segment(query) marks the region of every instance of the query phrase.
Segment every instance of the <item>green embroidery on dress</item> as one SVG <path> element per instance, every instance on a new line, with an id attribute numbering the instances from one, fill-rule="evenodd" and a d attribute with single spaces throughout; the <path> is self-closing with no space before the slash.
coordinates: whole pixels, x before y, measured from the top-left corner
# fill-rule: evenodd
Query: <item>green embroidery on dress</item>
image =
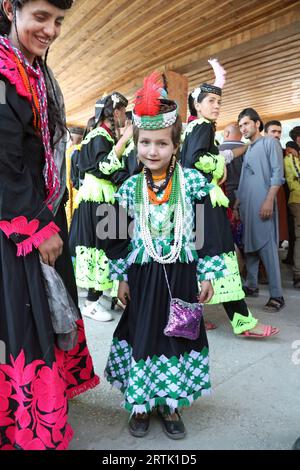
<path id="1" fill-rule="evenodd" d="M 234 334 L 238 335 L 248 330 L 250 330 L 256 326 L 258 322 L 258 320 L 253 317 L 249 309 L 248 312 L 248 316 L 246 317 L 236 312 L 235 311 L 233 319 L 231 322 L 233 329 Z"/>
<path id="2" fill-rule="evenodd" d="M 108 381 L 121 390 L 124 396 L 124 407 L 131 412 L 147 412 L 156 406 L 165 405 L 174 408 L 191 405 L 192 401 L 202 395 L 209 393 L 210 385 L 208 351 L 206 347 L 200 352 L 193 351 L 184 354 L 179 357 L 174 356 L 168 359 L 165 355 L 149 357 L 145 360 L 135 361 L 132 355 L 132 347 L 125 341 L 114 337 L 105 371 L 105 375 Z"/>
<path id="3" fill-rule="evenodd" d="M 216 155 L 212 154 L 208 152 L 208 153 L 200 157 L 199 158 L 198 162 L 195 163 L 195 167 L 199 170 L 205 173 L 209 173 L 212 174 L 213 178 L 217 180 L 218 180 L 224 175 L 225 160 L 224 156 L 220 154 Z"/>
<path id="4" fill-rule="evenodd" d="M 197 273 L 199 281 L 212 280 L 223 278 L 228 273 L 225 261 L 223 255 L 221 256 L 217 255 L 213 257 L 206 256 L 205 258 L 200 258 L 197 265 Z"/>
<path id="5" fill-rule="evenodd" d="M 114 147 L 109 154 L 107 156 L 107 161 L 101 162 L 99 164 L 99 170 L 105 175 L 110 175 L 114 173 L 123 167 L 122 160 L 118 158 Z"/>
<path id="6" fill-rule="evenodd" d="M 183 240 L 182 248 L 179 257 L 178 261 L 182 263 L 189 263 L 194 261 L 198 261 L 198 255 L 196 250 L 194 241 L 195 237 L 194 231 L 194 207 L 193 203 L 196 199 L 200 200 L 209 193 L 211 186 L 203 175 L 194 169 L 184 169 L 186 191 L 185 218 Z M 135 203 L 137 182 L 141 176 L 136 175 L 127 180 L 120 189 L 117 196 L 120 204 L 127 209 L 129 213 L 135 220 L 133 237 L 131 243 L 131 248 L 126 260 L 128 266 L 132 264 L 144 264 L 154 261 L 149 256 L 146 251 L 141 238 L 140 228 L 137 214 L 139 207 Z M 162 256 L 169 255 L 174 238 L 173 231 L 169 232 L 165 221 L 169 220 L 172 229 L 172 221 L 170 217 L 170 211 L 167 203 L 160 205 L 150 205 L 151 227 L 156 251 Z M 226 275 L 226 266 L 222 257 L 216 256 L 211 258 L 207 257 L 205 262 L 202 267 L 198 266 L 197 272 L 200 280 L 219 278 Z M 114 263 L 120 264 L 120 260 L 113 261 L 111 273 L 111 278 L 114 279 L 122 280 L 123 271 L 115 273 L 114 268 Z"/>
<path id="7" fill-rule="evenodd" d="M 243 299 L 245 295 L 242 288 L 242 284 L 238 266 L 237 258 L 235 252 L 231 252 L 223 254 L 225 264 L 229 272 L 229 274 L 222 278 L 213 280 L 212 284 L 214 291 L 214 295 L 208 304 L 220 304 L 220 303 Z"/>
<path id="8" fill-rule="evenodd" d="M 95 248 L 89 248 L 82 246 L 76 246 L 76 283 L 78 287 L 88 289 L 92 288 L 98 291 L 103 291 L 111 288 L 113 284 L 109 279 L 109 268 L 108 261 L 103 250 L 98 250 Z"/>
<path id="9" fill-rule="evenodd" d="M 119 281 L 118 283 L 118 281 L 114 281 L 113 284 L 110 295 L 111 295 L 112 298 L 114 298 L 118 296 Z"/>
<path id="10" fill-rule="evenodd" d="M 76 197 L 76 203 L 78 204 L 83 201 L 86 202 L 97 202 L 99 203 L 104 202 L 114 204 L 115 200 L 114 196 L 118 188 L 111 182 L 107 180 L 101 179 L 89 174 L 85 174 L 84 182 L 80 188 Z"/>
<path id="11" fill-rule="evenodd" d="M 127 281 L 127 274 L 128 264 L 126 260 L 121 258 L 117 259 L 109 260 L 109 276 L 111 280 L 116 281 Z"/>
<path id="12" fill-rule="evenodd" d="M 123 153 L 123 157 L 128 157 L 131 152 L 135 149 L 135 147 L 134 142 L 132 137 L 129 141 L 129 142 L 126 147 Z"/>
<path id="13" fill-rule="evenodd" d="M 104 137 L 110 142 L 114 145 L 115 145 L 115 141 L 114 140 L 108 132 L 107 130 L 106 130 L 102 127 L 96 127 L 98 128 L 94 129 L 90 132 L 88 134 L 84 140 L 83 139 L 82 145 L 87 145 L 93 139 L 98 136 L 100 136 Z"/>
<path id="14" fill-rule="evenodd" d="M 228 199 L 225 195 L 222 189 L 219 187 L 218 182 L 222 177 L 224 173 L 225 163 L 225 159 L 223 155 L 215 155 L 208 153 L 199 158 L 198 162 L 195 163 L 195 167 L 200 171 L 212 174 L 213 179 L 212 179 L 211 183 L 213 186 L 210 192 L 210 196 L 212 203 L 214 208 L 217 204 L 220 206 L 228 207 L 229 203 Z"/>

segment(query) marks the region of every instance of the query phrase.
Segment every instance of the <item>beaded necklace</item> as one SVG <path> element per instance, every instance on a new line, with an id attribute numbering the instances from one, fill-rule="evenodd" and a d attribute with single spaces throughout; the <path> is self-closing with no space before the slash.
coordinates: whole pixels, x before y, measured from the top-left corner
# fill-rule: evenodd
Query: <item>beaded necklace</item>
<path id="1" fill-rule="evenodd" d="M 14 67 L 16 67 L 23 84 L 31 99 L 31 105 L 34 109 L 33 113 L 34 119 L 34 124 L 36 128 L 40 128 L 44 149 L 45 161 L 43 172 L 46 190 L 46 198 L 45 203 L 50 207 L 59 195 L 60 189 L 60 179 L 51 144 L 51 138 L 49 129 L 48 112 L 47 89 L 44 75 L 38 62 L 35 63 L 35 68 L 31 65 L 25 56 L 18 48 L 13 45 L 7 36 L 0 35 L 0 44 L 4 46 L 7 51 L 7 57 L 12 63 L 12 74 L 14 71 Z M 38 111 L 38 116 L 35 112 Z"/>
<path id="2" fill-rule="evenodd" d="M 298 164 L 299 166 L 299 162 L 296 162 L 296 159 L 294 155 L 292 155 L 293 164 L 297 177 L 297 178 L 300 182 L 300 170 L 297 165 Z"/>
<path id="3" fill-rule="evenodd" d="M 170 163 L 166 173 L 165 180 L 163 184 L 159 185 L 155 184 L 154 180 L 159 180 L 159 177 L 153 178 L 153 176 L 151 172 L 148 168 L 145 167 L 145 173 L 148 186 L 154 193 L 157 193 L 164 190 L 168 186 L 170 179 L 171 179 L 174 172 L 176 162 L 176 158 L 177 157 L 173 156 Z"/>
<path id="4" fill-rule="evenodd" d="M 165 219 L 170 229 L 170 221 L 173 217 L 174 240 L 169 253 L 165 255 L 160 256 L 157 252 L 153 243 L 153 239 L 155 236 L 151 222 L 150 205 L 149 196 L 145 172 L 139 175 L 137 180 L 135 201 L 138 212 L 139 221 L 141 230 L 141 237 L 147 254 L 155 261 L 161 264 L 170 264 L 176 262 L 182 249 L 185 212 L 185 183 L 183 171 L 179 164 L 176 164 L 172 179 L 172 188 L 168 205 L 168 210 Z"/>
<path id="5" fill-rule="evenodd" d="M 160 199 L 158 199 L 157 195 L 153 190 L 148 187 L 148 193 L 150 202 L 155 205 L 160 205 L 168 201 L 170 197 L 172 189 L 172 179 L 170 179 L 166 188 L 165 187 L 165 192 L 162 198 Z"/>
<path id="6" fill-rule="evenodd" d="M 160 181 L 164 179 L 166 179 L 167 174 L 166 172 L 161 175 L 156 175 L 155 177 L 152 173 L 152 177 L 153 181 Z"/>

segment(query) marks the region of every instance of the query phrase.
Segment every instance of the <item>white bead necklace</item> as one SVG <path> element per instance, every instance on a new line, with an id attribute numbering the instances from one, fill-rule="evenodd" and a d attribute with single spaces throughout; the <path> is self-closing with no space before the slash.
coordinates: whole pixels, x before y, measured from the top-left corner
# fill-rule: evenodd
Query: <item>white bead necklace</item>
<path id="1" fill-rule="evenodd" d="M 185 182 L 183 170 L 178 163 L 178 167 L 179 177 L 180 195 L 179 199 L 176 204 L 174 214 L 174 242 L 169 253 L 160 257 L 155 249 L 148 223 L 147 223 L 150 219 L 150 205 L 147 184 L 145 174 L 143 180 L 143 203 L 140 211 L 140 215 L 139 219 L 143 244 L 148 255 L 155 261 L 161 264 L 170 264 L 176 262 L 180 254 L 182 247 L 185 212 Z"/>

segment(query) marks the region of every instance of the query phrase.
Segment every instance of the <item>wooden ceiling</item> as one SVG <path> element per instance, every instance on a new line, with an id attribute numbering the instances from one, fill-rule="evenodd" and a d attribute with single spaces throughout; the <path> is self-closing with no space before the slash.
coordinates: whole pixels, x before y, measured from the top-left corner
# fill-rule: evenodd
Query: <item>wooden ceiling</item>
<path id="1" fill-rule="evenodd" d="M 67 14 L 60 37 L 52 47 L 49 57 L 49 62 L 63 90 L 66 103 L 68 124 L 84 125 L 93 114 L 94 104 L 103 94 L 116 90 L 122 92 L 131 101 L 144 76 L 153 70 L 172 70 L 188 77 L 190 89 L 205 81 L 213 82 L 213 74 L 206 59 L 216 56 L 227 70 L 227 82 L 224 89 L 222 112 L 218 124 L 219 129 L 236 118 L 240 110 L 250 106 L 256 108 L 264 119 L 275 118 L 281 119 L 300 118 L 300 0 L 294 0 L 91 0 L 76 0 L 73 8 Z"/>

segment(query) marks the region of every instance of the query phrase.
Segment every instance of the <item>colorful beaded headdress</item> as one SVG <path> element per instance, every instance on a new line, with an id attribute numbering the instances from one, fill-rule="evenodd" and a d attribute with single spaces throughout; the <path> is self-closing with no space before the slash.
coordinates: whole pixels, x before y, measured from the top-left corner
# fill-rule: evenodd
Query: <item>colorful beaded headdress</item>
<path id="1" fill-rule="evenodd" d="M 166 90 L 165 90 L 162 77 L 159 72 L 153 72 L 150 76 L 145 78 L 143 83 L 143 87 L 136 92 L 135 101 L 135 106 L 133 112 L 134 125 L 140 129 L 151 130 L 166 128 L 172 126 L 176 121 L 178 114 L 178 107 L 176 103 L 168 99 Z M 162 111 L 163 105 L 168 105 L 168 109 L 173 108 L 171 111 L 165 112 Z"/>
<path id="2" fill-rule="evenodd" d="M 219 96 L 222 96 L 222 88 L 224 88 L 226 71 L 224 69 L 220 64 L 217 59 L 208 60 L 209 63 L 212 67 L 214 71 L 215 77 L 215 81 L 213 85 L 205 83 L 200 86 L 193 91 L 192 96 L 195 100 L 197 100 L 200 94 L 203 93 L 211 93 L 215 94 Z"/>

